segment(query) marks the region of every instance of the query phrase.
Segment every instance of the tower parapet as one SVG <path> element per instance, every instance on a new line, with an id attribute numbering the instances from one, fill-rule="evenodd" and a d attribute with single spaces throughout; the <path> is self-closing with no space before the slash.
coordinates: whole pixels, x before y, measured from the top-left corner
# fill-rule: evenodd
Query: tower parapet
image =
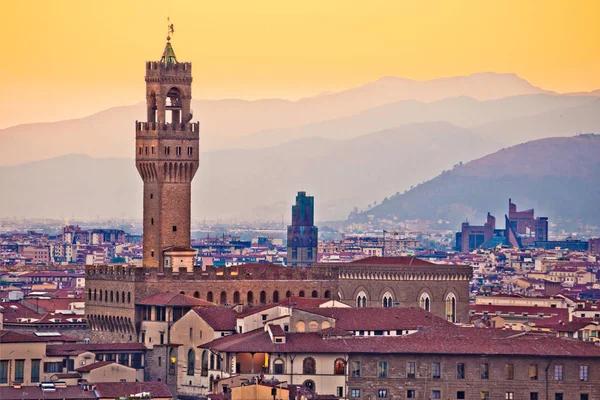
<path id="1" fill-rule="evenodd" d="M 136 121 L 136 166 L 144 183 L 143 260 L 143 267 L 161 270 L 171 267 L 172 257 L 165 257 L 164 253 L 168 248 L 189 249 L 191 229 L 191 183 L 197 170 L 199 161 L 199 122 L 191 122 L 193 115 L 191 110 L 192 88 L 192 64 L 188 62 L 178 62 L 171 44 L 167 42 L 161 61 L 146 61 L 146 87 L 147 121 Z M 183 251 L 178 257 L 178 263 L 182 257 L 187 260 L 186 265 L 192 265 L 194 261 L 187 258 L 195 256 L 193 251 Z"/>

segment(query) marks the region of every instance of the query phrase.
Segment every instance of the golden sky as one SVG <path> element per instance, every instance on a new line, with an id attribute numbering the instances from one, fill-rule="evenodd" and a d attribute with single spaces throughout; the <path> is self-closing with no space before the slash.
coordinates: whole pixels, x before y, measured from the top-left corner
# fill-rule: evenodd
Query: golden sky
<path id="1" fill-rule="evenodd" d="M 301 0 L 233 0 L 219 1 L 197 0 L 52 0 L 2 1 L 3 18 L 0 33 L 5 43 L 0 69 L 0 83 L 6 91 L 0 102 L 0 127 L 22 122 L 53 120 L 85 115 L 109 106 L 137 103 L 144 100 L 144 60 L 159 60 L 165 42 L 166 16 L 170 16 L 176 31 L 172 41 L 178 60 L 194 62 L 194 98 L 251 98 L 274 97 L 294 98 L 351 87 L 389 75 L 421 80 L 486 71 L 512 72 L 545 89 L 561 92 L 588 91 L 600 88 L 600 0 L 478 0 L 474 1 L 428 0 Z"/>

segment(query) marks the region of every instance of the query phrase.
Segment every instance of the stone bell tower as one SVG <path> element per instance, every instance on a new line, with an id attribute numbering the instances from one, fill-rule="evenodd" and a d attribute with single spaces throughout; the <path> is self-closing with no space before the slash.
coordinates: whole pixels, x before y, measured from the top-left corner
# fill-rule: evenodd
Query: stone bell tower
<path id="1" fill-rule="evenodd" d="M 192 122 L 191 100 L 192 66 L 190 62 L 178 62 L 168 36 L 167 41 L 161 60 L 146 62 L 146 88 L 147 122 L 136 121 L 136 166 L 144 184 L 143 197 L 143 266 L 160 269 L 185 267 L 189 270 L 193 264 L 194 252 L 190 247 L 191 203 L 191 182 L 198 168 L 199 156 L 199 122 Z"/>

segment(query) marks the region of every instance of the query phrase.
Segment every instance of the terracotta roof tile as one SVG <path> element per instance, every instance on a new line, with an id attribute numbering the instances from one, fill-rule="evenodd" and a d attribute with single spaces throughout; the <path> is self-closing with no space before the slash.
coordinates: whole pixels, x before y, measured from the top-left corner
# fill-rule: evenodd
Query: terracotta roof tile
<path id="1" fill-rule="evenodd" d="M 366 330 L 416 330 L 423 327 L 438 325 L 448 326 L 450 323 L 439 317 L 420 308 L 403 308 L 397 307 L 389 308 L 378 307 L 374 308 L 304 308 L 300 310 L 336 319 L 335 327 L 340 329 L 349 331 Z"/>
<path id="2" fill-rule="evenodd" d="M 115 363 L 115 361 L 100 361 L 87 365 L 86 365 L 76 369 L 76 371 L 81 372 L 89 372 L 102 367 Z"/>
<path id="3" fill-rule="evenodd" d="M 237 313 L 233 309 L 220 307 L 210 307 L 208 308 L 194 308 L 194 311 L 209 325 L 216 331 L 235 331 L 236 327 L 236 321 Z"/>
<path id="4" fill-rule="evenodd" d="M 380 354 L 395 353 L 418 354 L 452 354 L 522 356 L 589 357 L 600 358 L 600 347 L 588 342 L 572 341 L 541 335 L 516 333 L 509 330 L 483 329 L 479 328 L 441 327 L 424 328 L 416 333 L 400 336 L 359 336 L 339 338 L 324 338 L 318 333 L 286 333 L 286 344 L 273 344 L 267 331 L 257 330 L 242 334 L 237 334 L 215 340 L 199 347 L 229 352 L 302 353 L 376 353 Z"/>
<path id="5" fill-rule="evenodd" d="M 105 398 L 116 398 L 144 392 L 149 392 L 152 398 L 171 398 L 172 394 L 166 385 L 162 382 L 104 382 L 95 384 L 96 390 L 98 397 Z"/>

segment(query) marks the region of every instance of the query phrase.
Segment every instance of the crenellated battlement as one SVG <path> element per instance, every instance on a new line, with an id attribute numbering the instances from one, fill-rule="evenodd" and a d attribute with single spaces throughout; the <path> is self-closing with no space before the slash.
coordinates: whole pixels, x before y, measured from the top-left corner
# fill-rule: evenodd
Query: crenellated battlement
<path id="1" fill-rule="evenodd" d="M 172 73 L 178 73 L 185 74 L 191 76 L 192 70 L 192 62 L 187 62 L 167 63 L 156 61 L 147 61 L 146 66 L 147 76 L 152 75 L 158 75 L 165 72 Z"/>
<path id="2" fill-rule="evenodd" d="M 193 272 L 181 271 L 174 271 L 170 268 L 165 268 L 161 273 L 155 268 L 147 268 L 131 266 L 110 265 L 86 266 L 86 279 L 93 280 L 104 280 L 146 282 L 162 282 L 160 283 L 183 281 L 244 281 L 248 280 L 297 281 L 336 281 L 338 277 L 338 267 L 331 266 L 321 266 L 304 269 L 287 267 L 273 264 L 248 264 L 228 268 L 208 266 L 195 266 Z"/>
<path id="3" fill-rule="evenodd" d="M 140 276 L 143 274 L 142 268 L 131 265 L 88 265 L 86 268 L 86 279 L 95 280 L 107 280 L 130 281 L 138 281 Z"/>
<path id="4" fill-rule="evenodd" d="M 176 137 L 174 136 L 189 138 L 190 134 L 198 137 L 200 129 L 200 122 L 173 124 L 169 123 L 147 122 L 136 121 L 135 125 L 136 127 L 136 136 L 151 136 L 156 137 L 163 136 Z"/>

